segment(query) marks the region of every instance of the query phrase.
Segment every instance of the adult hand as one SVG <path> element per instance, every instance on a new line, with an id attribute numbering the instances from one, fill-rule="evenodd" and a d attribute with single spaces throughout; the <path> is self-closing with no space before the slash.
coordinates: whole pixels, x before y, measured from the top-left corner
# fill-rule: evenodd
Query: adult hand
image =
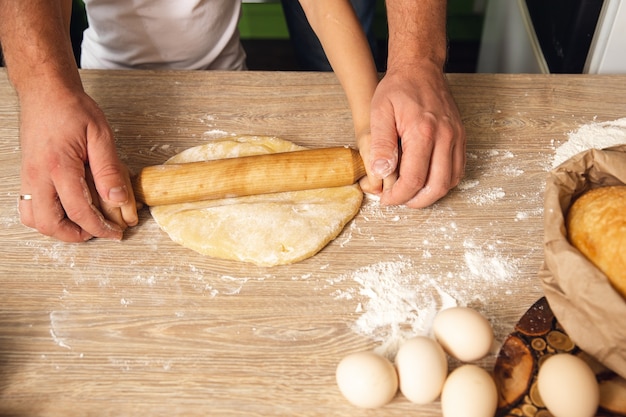
<path id="1" fill-rule="evenodd" d="M 381 205 L 404 205 L 414 208 L 426 207 L 437 201 L 460 182 L 465 170 L 465 132 L 460 116 L 441 69 L 433 66 L 422 68 L 408 66 L 391 68 L 378 85 L 372 102 L 371 121 L 371 142 L 368 149 L 361 149 L 368 175 L 359 182 L 364 191 L 381 196 Z"/>
<path id="2" fill-rule="evenodd" d="M 21 110 L 20 135 L 22 156 L 21 177 L 21 194 L 31 196 L 29 200 L 20 198 L 19 209 L 22 223 L 37 230 L 43 234 L 68 242 L 80 242 L 96 237 L 121 239 L 125 229 L 138 223 L 135 201 L 128 171 L 118 158 L 113 135 L 104 115 L 95 102 L 82 91 L 51 91 L 47 88 L 43 92 L 20 95 Z"/>

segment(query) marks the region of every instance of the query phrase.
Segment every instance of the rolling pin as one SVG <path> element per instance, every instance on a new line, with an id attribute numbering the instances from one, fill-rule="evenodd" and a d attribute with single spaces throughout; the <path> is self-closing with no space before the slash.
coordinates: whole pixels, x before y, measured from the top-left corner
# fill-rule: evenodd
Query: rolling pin
<path id="1" fill-rule="evenodd" d="M 144 167 L 137 176 L 133 178 L 133 187 L 136 199 L 145 204 L 152 206 L 282 192 L 343 186 L 353 184 L 366 174 L 365 169 L 358 151 L 345 147 L 335 147 L 241 157 L 177 164 L 167 164 Z"/>

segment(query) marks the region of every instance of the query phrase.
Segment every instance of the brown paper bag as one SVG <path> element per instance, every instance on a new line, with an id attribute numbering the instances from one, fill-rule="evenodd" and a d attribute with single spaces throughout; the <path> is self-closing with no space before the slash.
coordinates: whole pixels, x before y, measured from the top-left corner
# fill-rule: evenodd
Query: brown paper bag
<path id="1" fill-rule="evenodd" d="M 555 315 L 572 340 L 582 349 L 622 377 L 626 378 L 626 301 L 613 288 L 604 274 L 599 270 L 567 240 L 564 220 L 570 205 L 578 196 L 589 189 L 604 186 L 626 184 L 626 144 L 601 150 L 588 150 L 569 159 L 548 174 L 544 199 L 544 244 L 545 260 L 539 273 L 546 297 Z"/>

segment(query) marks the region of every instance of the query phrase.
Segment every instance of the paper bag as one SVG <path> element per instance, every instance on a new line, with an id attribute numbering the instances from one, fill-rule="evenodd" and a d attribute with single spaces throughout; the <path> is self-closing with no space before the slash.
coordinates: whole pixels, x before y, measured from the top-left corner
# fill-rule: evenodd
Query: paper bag
<path id="1" fill-rule="evenodd" d="M 626 184 L 626 144 L 601 150 L 592 149 L 581 153 L 567 160 L 548 174 L 544 198 L 544 247 L 545 259 L 539 274 L 546 297 L 556 317 L 570 337 L 581 349 L 621 376 L 626 378 L 626 301 L 611 285 L 606 276 L 570 244 L 566 236 L 565 217 L 572 202 L 585 191 L 602 186 Z"/>

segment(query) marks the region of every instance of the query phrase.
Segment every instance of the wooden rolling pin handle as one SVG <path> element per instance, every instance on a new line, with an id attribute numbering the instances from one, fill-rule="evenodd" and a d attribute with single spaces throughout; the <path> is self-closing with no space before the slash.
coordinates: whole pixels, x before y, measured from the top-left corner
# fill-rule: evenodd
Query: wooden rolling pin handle
<path id="1" fill-rule="evenodd" d="M 315 149 L 206 161 L 178 164 L 169 164 L 145 167 L 133 180 L 133 187 L 137 200 L 151 206 L 271 193 L 343 186 L 353 184 L 366 174 L 364 166 L 358 151 L 345 147 Z"/>

